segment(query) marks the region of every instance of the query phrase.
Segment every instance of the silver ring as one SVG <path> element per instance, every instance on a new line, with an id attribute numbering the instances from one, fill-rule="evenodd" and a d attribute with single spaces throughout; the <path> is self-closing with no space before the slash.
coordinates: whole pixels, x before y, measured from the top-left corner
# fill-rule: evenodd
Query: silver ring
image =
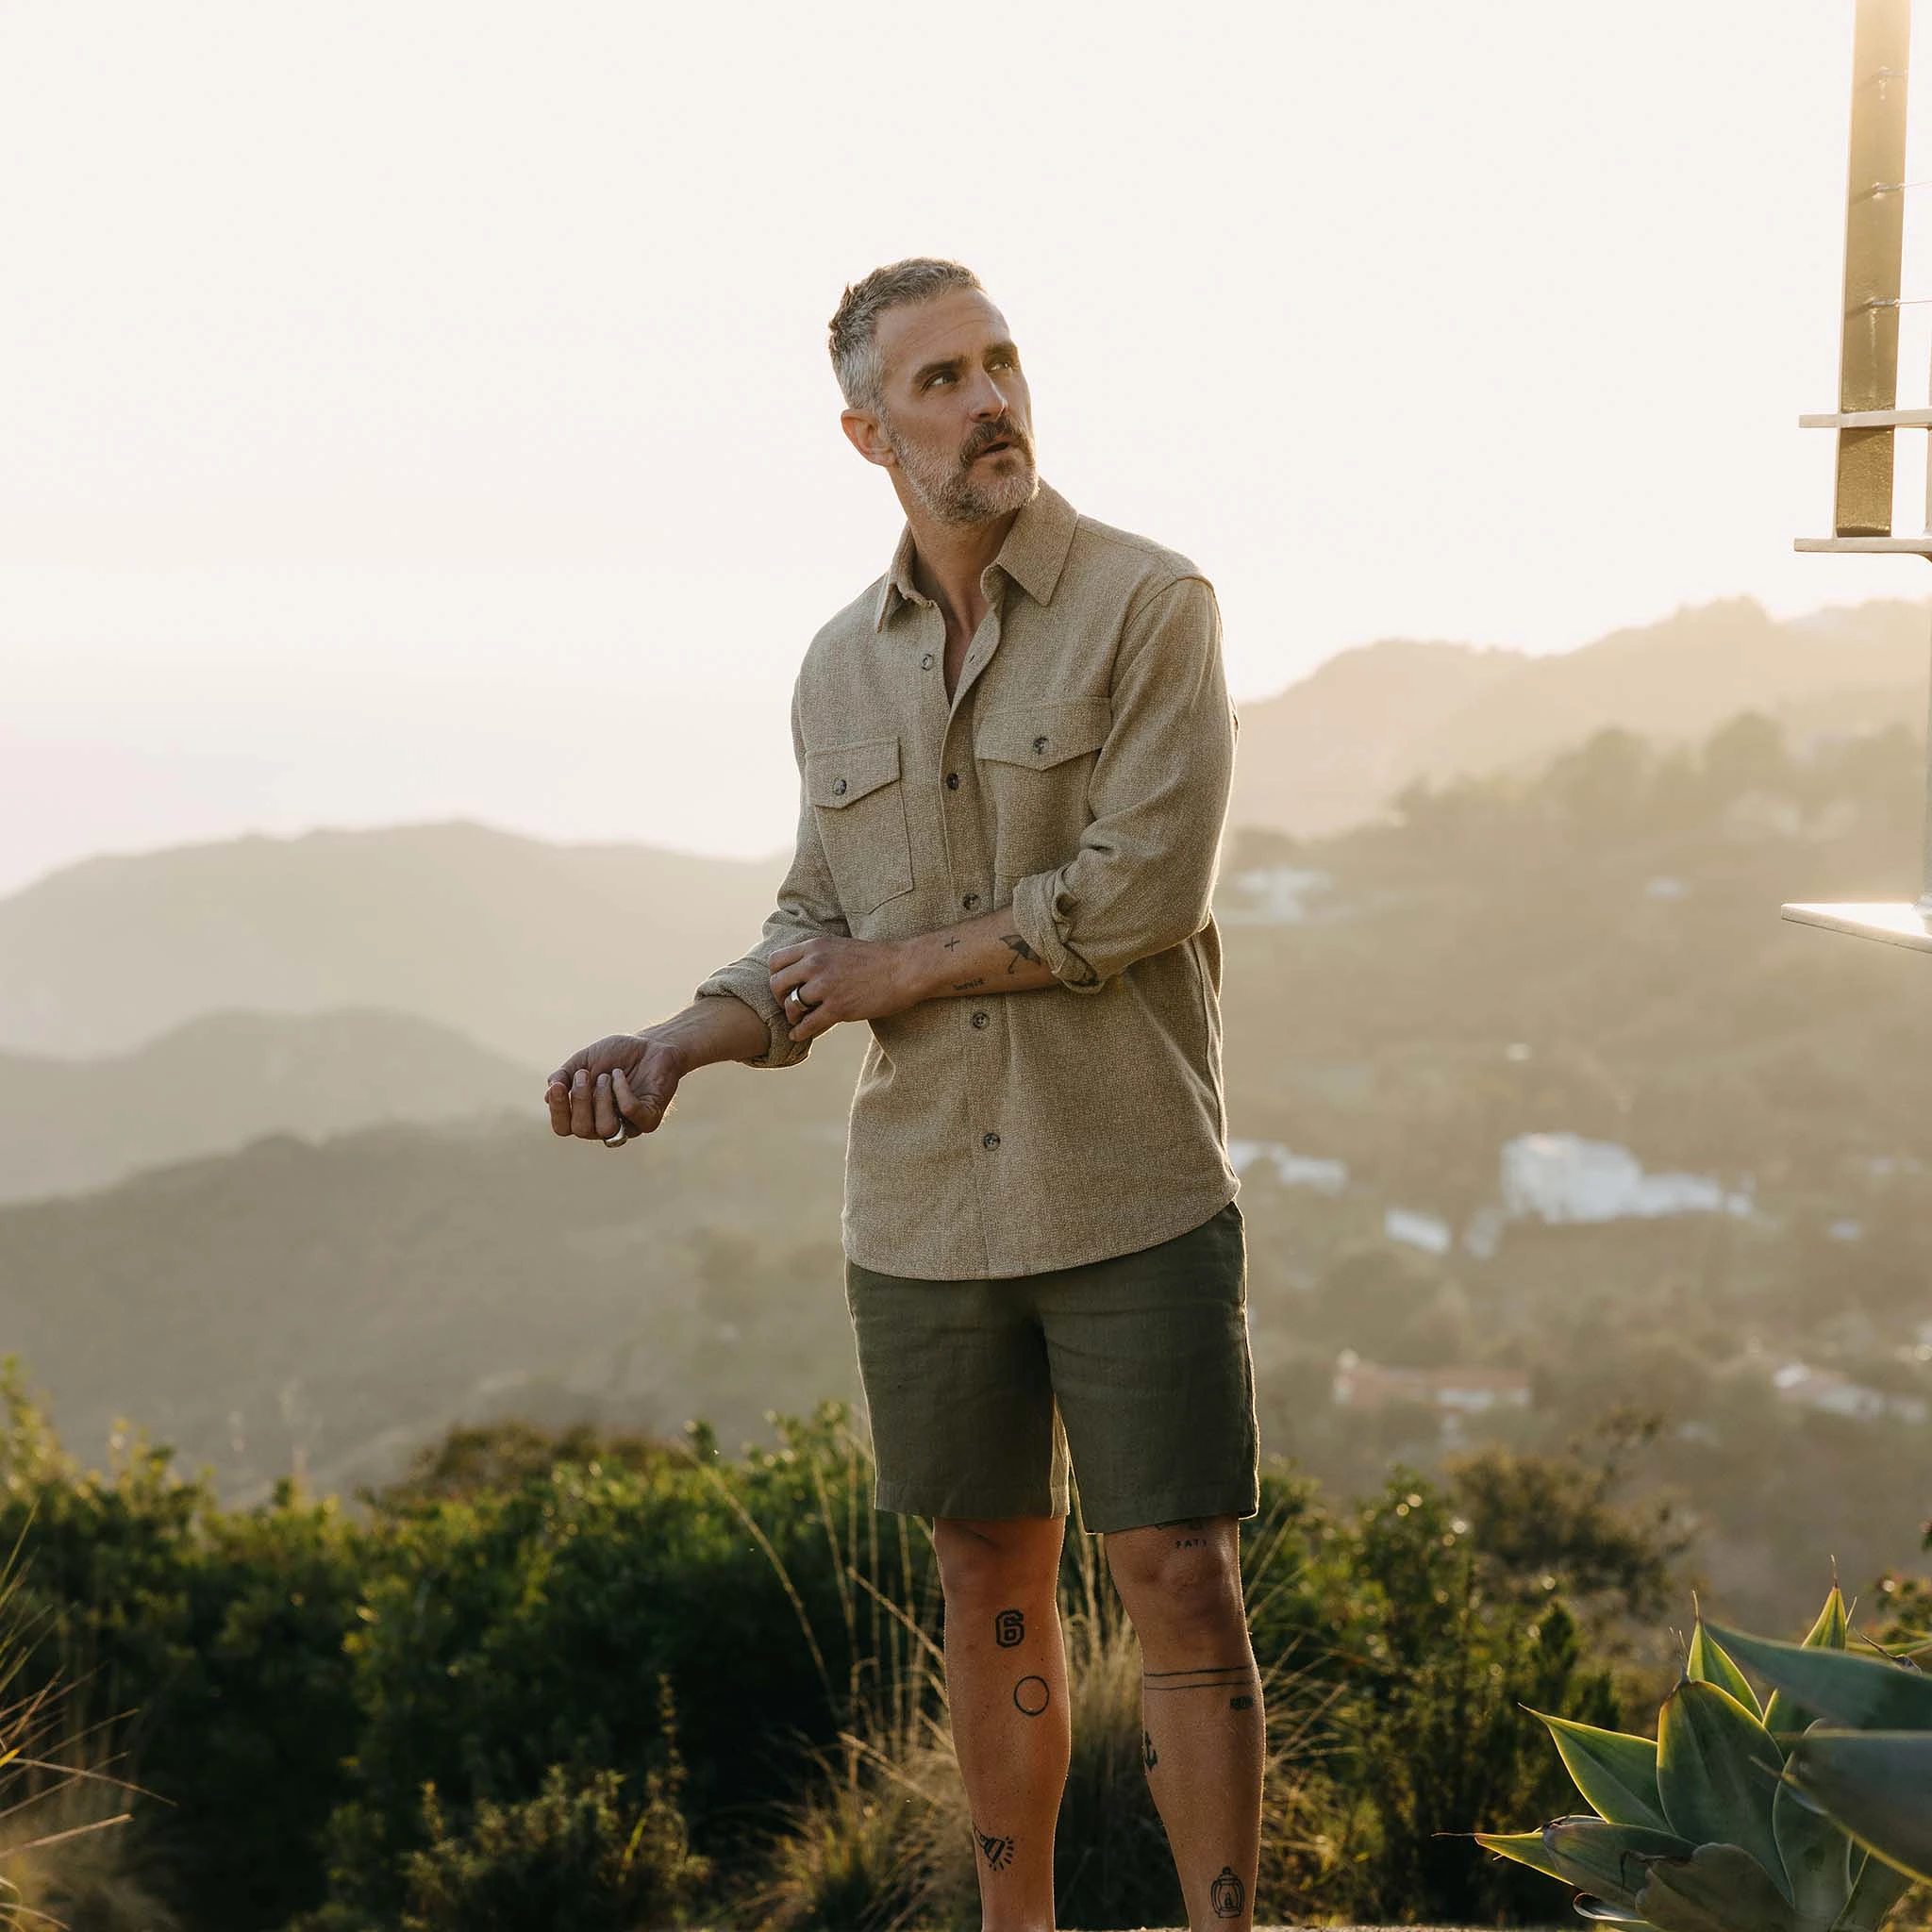
<path id="1" fill-rule="evenodd" d="M 607 1147 L 617 1148 L 626 1144 L 628 1140 L 633 1137 L 635 1131 L 627 1121 L 621 1117 L 618 1128 L 614 1134 L 604 1139 L 603 1142 Z"/>

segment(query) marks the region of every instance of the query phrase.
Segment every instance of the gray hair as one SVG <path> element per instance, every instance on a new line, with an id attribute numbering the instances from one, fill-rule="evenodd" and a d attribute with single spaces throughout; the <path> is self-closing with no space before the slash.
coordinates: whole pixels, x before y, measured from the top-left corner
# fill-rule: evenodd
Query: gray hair
<path id="1" fill-rule="evenodd" d="M 928 299 L 949 289 L 983 289 L 974 273 L 957 261 L 932 258 L 912 258 L 877 268 L 847 289 L 829 325 L 829 353 L 842 395 L 849 408 L 875 410 L 882 398 L 884 368 L 875 339 L 878 317 L 891 308 Z"/>

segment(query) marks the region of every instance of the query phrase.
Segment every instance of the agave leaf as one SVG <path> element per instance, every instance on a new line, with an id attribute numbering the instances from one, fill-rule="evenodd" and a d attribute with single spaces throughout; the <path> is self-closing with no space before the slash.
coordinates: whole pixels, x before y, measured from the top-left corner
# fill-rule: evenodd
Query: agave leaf
<path id="1" fill-rule="evenodd" d="M 1657 1745 L 1653 1740 L 1537 1712 L 1550 1731 L 1559 1754 L 1581 1795 L 1602 1818 L 1614 1824 L 1645 1826 L 1661 1831 L 1669 1828 L 1657 1791 Z"/>
<path id="2" fill-rule="evenodd" d="M 1932 1679 L 1911 1666 L 1827 1648 L 1783 1643 L 1719 1628 L 1717 1633 L 1730 1654 L 1809 1710 L 1839 1727 L 1866 1730 L 1932 1730 Z"/>
<path id="3" fill-rule="evenodd" d="M 1780 1782 L 1774 1799 L 1774 1829 L 1783 1862 L 1785 1888 L 1791 1900 L 1798 1924 L 1807 1932 L 1830 1932 L 1850 1898 L 1853 1848 L 1847 1834 L 1802 1796 L 1790 1782 Z"/>
<path id="4" fill-rule="evenodd" d="M 1894 1867 L 1855 1846 L 1853 1857 L 1854 1881 L 1849 1901 L 1833 1932 L 1878 1932 L 1885 1919 L 1914 1882 Z"/>
<path id="5" fill-rule="evenodd" d="M 1611 1824 L 1596 1817 L 1576 1817 L 1555 1821 L 1543 1826 L 1542 1839 L 1560 1874 L 1588 1892 L 1614 1904 L 1635 1909 L 1637 1893 L 1645 1880 L 1648 1862 L 1659 1857 L 1690 1857 L 1696 1847 L 1672 1833 L 1644 1827 Z"/>
<path id="6" fill-rule="evenodd" d="M 1634 1912 L 1609 1902 L 1586 1894 L 1580 1894 L 1573 1901 L 1573 1907 L 1578 1917 L 1589 1922 L 1647 1928 L 1649 1922 Z"/>
<path id="7" fill-rule="evenodd" d="M 1848 1642 L 1849 1625 L 1844 1599 L 1835 1584 L 1811 1629 L 1800 1647 L 1845 1651 Z M 1775 1690 L 1764 1711 L 1765 1727 L 1781 1740 L 1804 1731 L 1816 1718 L 1818 1713 L 1807 1710 L 1783 1690 Z"/>
<path id="8" fill-rule="evenodd" d="M 1473 1834 L 1476 1842 L 1491 1853 L 1568 1883 L 1574 1883 L 1554 1860 L 1545 1844 L 1542 1830 L 1534 1830 L 1513 1834 L 1491 1834 L 1479 1832 Z"/>
<path id="9" fill-rule="evenodd" d="M 1700 1618 L 1694 1628 L 1685 1673 L 1691 1680 L 1713 1683 L 1727 1691 L 1755 1717 L 1762 1718 L 1762 1711 L 1756 1695 L 1737 1664 L 1712 1637 Z"/>
<path id="10" fill-rule="evenodd" d="M 1658 1781 L 1660 1800 L 1671 1829 L 1695 1846 L 1740 1845 L 1760 1868 L 1782 1878 L 1783 1868 L 1773 1824 L 1773 1807 L 1781 1763 L 1780 1754 L 1760 1722 L 1716 1684 L 1684 1679 L 1666 1701 L 1659 1717 Z"/>
<path id="11" fill-rule="evenodd" d="M 1803 1796 L 1819 1805 L 1873 1853 L 1916 1878 L 1932 1879 L 1932 1731 L 1848 1731 L 1813 1728 L 1794 1746 L 1786 1774 Z"/>
<path id="12" fill-rule="evenodd" d="M 1667 1858 L 1655 1861 L 1638 1896 L 1637 1908 L 1658 1932 L 1796 1932 L 1797 1921 L 1778 1886 L 1759 1862 L 1736 1844 L 1717 1842 L 1701 1844 L 1690 1859 Z"/>

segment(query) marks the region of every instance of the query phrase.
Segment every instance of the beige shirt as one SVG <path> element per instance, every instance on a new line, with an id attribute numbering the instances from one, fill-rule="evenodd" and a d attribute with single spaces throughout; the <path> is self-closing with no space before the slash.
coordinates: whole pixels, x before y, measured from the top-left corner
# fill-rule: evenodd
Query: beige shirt
<path id="1" fill-rule="evenodd" d="M 980 579 L 989 607 L 947 701 L 942 612 L 914 587 L 909 530 L 888 574 L 821 629 L 803 660 L 791 709 L 803 799 L 794 858 L 758 946 L 697 990 L 740 998 L 765 1020 L 771 1043 L 758 1067 L 803 1060 L 768 986 L 769 954 L 817 934 L 896 941 L 1009 907 L 1013 928 L 1051 967 L 1056 987 L 935 1000 L 874 1023 L 850 1119 L 843 1231 L 847 1255 L 873 1271 L 924 1278 L 1003 1278 L 1082 1264 L 1151 1246 L 1205 1222 L 1237 1193 L 1226 1157 L 1219 998 L 1222 950 L 1209 902 L 1229 791 L 1235 739 L 1212 588 L 1184 557 L 1082 516 L 1043 486 Z"/>

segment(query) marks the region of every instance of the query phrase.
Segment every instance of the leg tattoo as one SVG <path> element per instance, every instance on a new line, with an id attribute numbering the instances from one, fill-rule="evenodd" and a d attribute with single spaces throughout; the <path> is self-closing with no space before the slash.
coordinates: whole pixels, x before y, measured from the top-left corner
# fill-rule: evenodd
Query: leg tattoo
<path id="1" fill-rule="evenodd" d="M 1010 1836 L 993 1836 L 982 1832 L 975 1824 L 973 1828 L 980 1849 L 990 1869 L 1001 1872 L 1012 1862 L 1016 1840 Z"/>
<path id="2" fill-rule="evenodd" d="M 1013 1701 L 1022 1713 L 1031 1717 L 1038 1717 L 1047 1708 L 1050 1701 L 1050 1689 L 1045 1679 L 1038 1675 L 1027 1675 L 1019 1680 L 1013 1693 Z"/>
<path id="3" fill-rule="evenodd" d="M 995 1640 L 999 1647 L 1008 1648 L 1018 1646 L 1024 1640 L 1025 1632 L 1024 1612 L 1016 1607 L 1002 1610 L 995 1618 Z"/>
<path id="4" fill-rule="evenodd" d="M 1240 1916 L 1245 1904 L 1245 1887 L 1230 1866 L 1224 1866 L 1210 1886 L 1210 1904 L 1215 1917 L 1223 1919 L 1232 1919 Z"/>

